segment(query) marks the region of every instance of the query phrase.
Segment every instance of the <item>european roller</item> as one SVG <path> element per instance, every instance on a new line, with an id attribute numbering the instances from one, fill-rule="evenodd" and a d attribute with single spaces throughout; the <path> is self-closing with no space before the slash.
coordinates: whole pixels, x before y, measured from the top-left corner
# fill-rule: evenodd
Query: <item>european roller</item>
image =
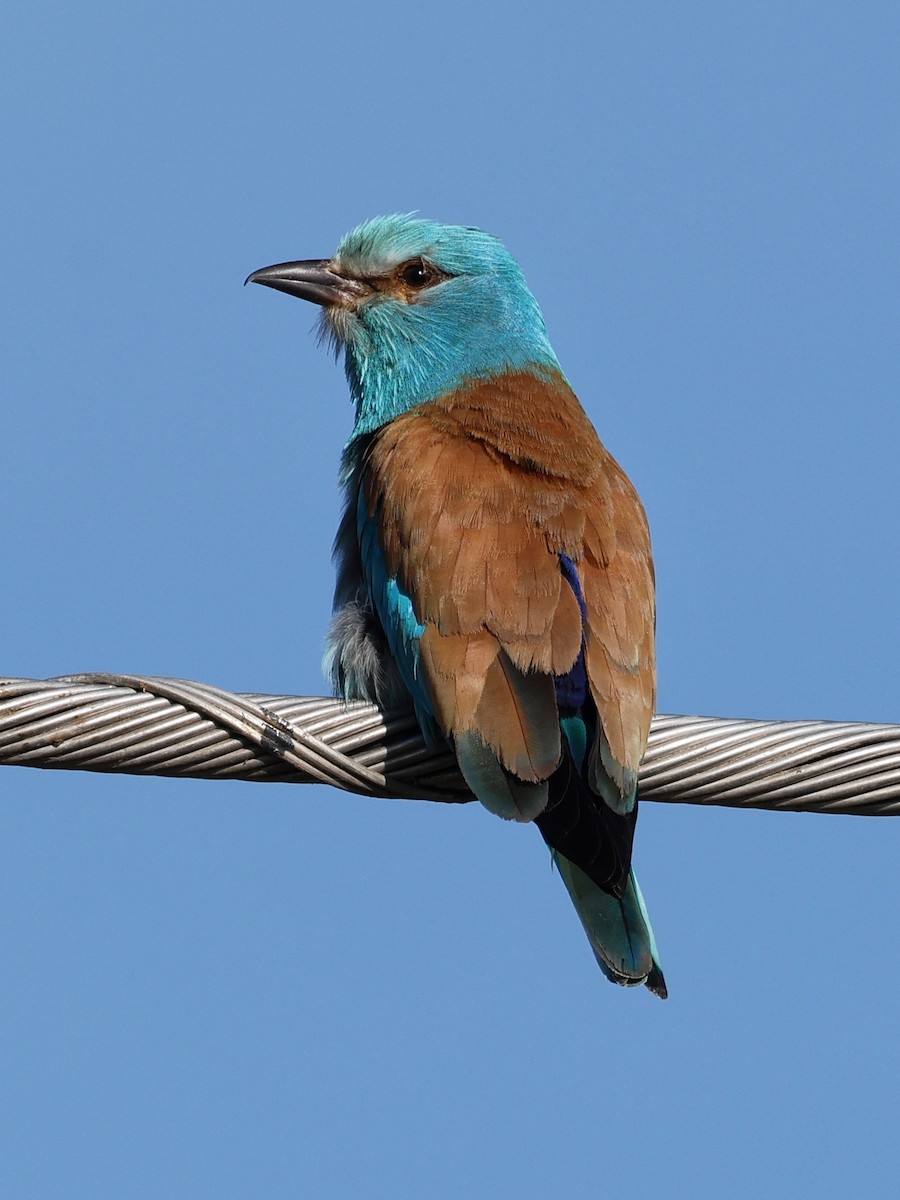
<path id="1" fill-rule="evenodd" d="M 499 817 L 535 824 L 550 850 L 603 972 L 618 985 L 641 985 L 666 997 L 653 934 L 631 861 L 637 806 L 637 778 L 655 706 L 654 579 L 647 519 L 635 489 L 602 443 L 559 366 L 540 310 L 516 261 L 498 240 L 479 230 L 396 214 L 367 221 L 344 237 L 332 259 L 281 263 L 253 272 L 249 280 L 313 302 L 322 308 L 321 329 L 343 355 L 356 420 L 341 463 L 346 505 L 335 543 L 337 582 L 326 661 L 337 694 L 390 707 L 412 704 L 427 741 L 452 746 L 465 782 L 485 807 Z"/>

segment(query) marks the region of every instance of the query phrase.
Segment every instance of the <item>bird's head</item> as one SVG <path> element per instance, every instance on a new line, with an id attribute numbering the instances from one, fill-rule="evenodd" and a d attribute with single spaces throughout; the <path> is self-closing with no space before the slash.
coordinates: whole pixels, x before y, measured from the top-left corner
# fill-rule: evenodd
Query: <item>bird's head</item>
<path id="1" fill-rule="evenodd" d="M 355 435 L 370 432 L 414 406 L 438 397 L 471 380 L 490 377 L 511 369 L 559 370 L 540 311 L 515 260 L 497 239 L 477 229 L 443 224 L 406 215 L 373 218 L 346 235 L 331 259 L 283 263 L 256 271 L 247 279 L 322 305 L 321 331 L 344 353 L 346 370 L 357 409 Z"/>

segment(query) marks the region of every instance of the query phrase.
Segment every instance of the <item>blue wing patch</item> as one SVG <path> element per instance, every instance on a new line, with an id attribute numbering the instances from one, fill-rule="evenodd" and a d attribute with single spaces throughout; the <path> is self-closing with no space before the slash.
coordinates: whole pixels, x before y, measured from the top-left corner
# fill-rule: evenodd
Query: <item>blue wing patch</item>
<path id="1" fill-rule="evenodd" d="M 362 567 L 368 594 L 384 630 L 389 649 L 412 699 L 420 727 L 427 742 L 434 747 L 445 745 L 445 741 L 436 723 L 433 706 L 421 670 L 420 640 L 426 628 L 417 618 L 411 598 L 402 590 L 396 579 L 388 574 L 378 534 L 377 521 L 369 512 L 363 486 L 359 486 L 357 503 L 357 527 Z"/>
<path id="2" fill-rule="evenodd" d="M 589 693 L 585 656 L 585 639 L 583 630 L 587 620 L 587 608 L 580 580 L 574 562 L 566 554 L 560 554 L 559 558 L 562 576 L 574 592 L 580 608 L 582 620 L 582 636 L 579 654 L 570 670 L 564 675 L 554 677 L 557 704 L 561 710 L 571 709 L 581 711 L 586 705 Z"/>

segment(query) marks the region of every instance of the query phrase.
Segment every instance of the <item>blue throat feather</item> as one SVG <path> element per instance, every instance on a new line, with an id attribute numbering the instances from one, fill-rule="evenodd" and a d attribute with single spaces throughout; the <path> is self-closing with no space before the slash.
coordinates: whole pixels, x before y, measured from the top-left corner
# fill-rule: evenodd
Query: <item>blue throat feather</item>
<path id="1" fill-rule="evenodd" d="M 449 276 L 442 286 L 413 306 L 404 304 L 403 321 L 397 321 L 398 302 L 387 300 L 358 312 L 352 328 L 329 312 L 322 315 L 324 336 L 343 340 L 345 372 L 357 414 L 350 442 L 420 405 L 455 390 L 461 382 L 488 378 L 519 369 L 562 372 L 547 335 L 544 319 L 517 263 L 498 240 L 478 230 L 464 230 L 466 237 L 460 240 L 458 228 L 402 215 L 369 221 L 343 238 L 334 258 L 335 265 L 350 264 L 356 273 L 381 272 L 414 256 L 426 258 Z"/>

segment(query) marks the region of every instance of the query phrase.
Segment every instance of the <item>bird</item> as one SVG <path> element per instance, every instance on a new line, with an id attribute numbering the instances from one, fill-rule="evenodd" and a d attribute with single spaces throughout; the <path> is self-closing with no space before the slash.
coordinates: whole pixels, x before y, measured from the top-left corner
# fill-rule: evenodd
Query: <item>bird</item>
<path id="1" fill-rule="evenodd" d="M 433 221 L 408 213 L 369 219 L 344 236 L 332 258 L 286 262 L 255 270 L 247 280 L 319 305 L 319 333 L 342 358 L 356 417 L 340 463 L 345 504 L 334 544 L 337 583 L 324 663 L 337 695 L 389 707 L 411 704 L 427 744 L 451 747 L 466 785 L 491 814 L 537 825 L 580 919 L 599 966 L 610 981 L 668 995 L 647 910 L 632 865 L 638 774 L 656 702 L 655 582 L 647 518 L 634 486 L 602 443 L 552 350 L 544 318 L 517 262 L 499 239 L 476 228 Z"/>

